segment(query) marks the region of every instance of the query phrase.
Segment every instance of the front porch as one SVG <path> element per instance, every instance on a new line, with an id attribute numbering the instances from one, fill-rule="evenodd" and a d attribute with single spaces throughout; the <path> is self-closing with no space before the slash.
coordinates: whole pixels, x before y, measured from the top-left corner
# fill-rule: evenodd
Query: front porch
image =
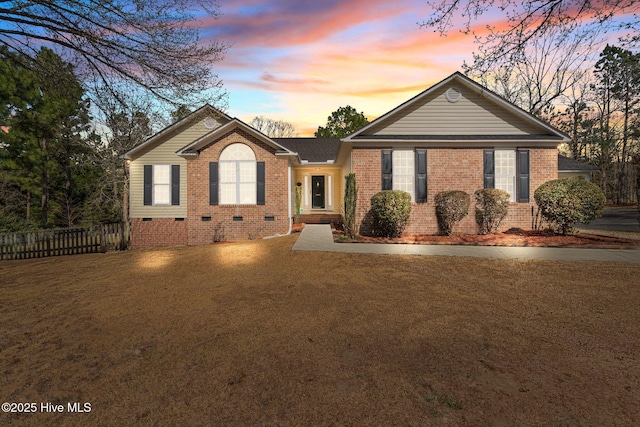
<path id="1" fill-rule="evenodd" d="M 340 226 L 342 223 L 342 215 L 333 213 L 318 213 L 316 214 L 302 214 L 297 217 L 297 223 L 312 224 L 330 224 L 334 226 Z"/>

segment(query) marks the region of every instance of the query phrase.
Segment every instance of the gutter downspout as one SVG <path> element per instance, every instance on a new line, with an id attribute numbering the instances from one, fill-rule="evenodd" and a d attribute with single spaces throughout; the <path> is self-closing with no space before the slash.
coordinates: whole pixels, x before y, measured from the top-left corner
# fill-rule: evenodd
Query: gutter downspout
<path id="1" fill-rule="evenodd" d="M 289 224 L 287 234 L 276 234 L 271 236 L 267 236 L 262 239 L 269 239 L 277 237 L 282 237 L 291 234 L 292 230 L 293 217 L 291 213 L 292 206 L 291 201 L 292 175 L 291 159 L 288 162 L 288 189 L 287 193 L 288 197 L 288 216 L 289 214 L 288 220 Z"/>

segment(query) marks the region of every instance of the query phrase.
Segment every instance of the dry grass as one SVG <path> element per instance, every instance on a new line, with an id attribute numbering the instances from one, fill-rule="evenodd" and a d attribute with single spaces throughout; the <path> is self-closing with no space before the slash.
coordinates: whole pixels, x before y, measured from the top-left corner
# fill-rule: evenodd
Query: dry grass
<path id="1" fill-rule="evenodd" d="M 295 236 L 265 241 L 65 257 L 0 263 L 0 366 L 2 402 L 91 402 L 92 412 L 83 414 L 0 414 L 2 425 L 271 425 L 640 425 L 640 362 L 640 308 L 639 266 L 626 264 L 580 263 L 290 252 Z"/>

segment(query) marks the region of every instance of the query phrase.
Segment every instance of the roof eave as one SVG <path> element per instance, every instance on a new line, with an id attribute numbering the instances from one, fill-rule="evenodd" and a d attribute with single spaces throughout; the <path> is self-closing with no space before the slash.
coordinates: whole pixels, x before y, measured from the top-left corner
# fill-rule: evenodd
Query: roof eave
<path id="1" fill-rule="evenodd" d="M 159 139 L 160 139 L 171 132 L 182 124 L 191 120 L 206 109 L 211 109 L 215 114 L 219 114 L 228 120 L 232 119 L 225 113 L 207 103 L 206 104 L 190 114 L 166 127 L 135 147 L 131 149 L 122 155 L 121 158 L 128 160 L 132 160 L 132 155 L 152 144 Z"/>
<path id="2" fill-rule="evenodd" d="M 480 144 L 495 143 L 504 144 L 506 143 L 521 144 L 525 143 L 530 144 L 539 144 L 543 145 L 550 144 L 558 145 L 566 141 L 559 139 L 536 139 L 532 138 L 510 139 L 494 139 L 494 140 L 485 138 L 481 139 L 431 139 L 409 138 L 405 139 L 387 138 L 373 138 L 369 139 L 365 138 L 359 138 L 359 139 L 347 141 L 354 144 L 369 143 L 404 143 L 427 144 Z"/>
<path id="3" fill-rule="evenodd" d="M 472 90 L 477 91 L 483 96 L 491 99 L 511 111 L 515 114 L 535 123 L 555 135 L 562 138 L 564 143 L 571 140 L 566 134 L 536 117 L 530 113 L 518 107 L 504 98 L 459 72 L 456 72 L 406 101 L 395 108 L 384 114 L 362 128 L 341 140 L 345 142 L 357 141 L 354 138 L 373 126 L 414 103 L 417 102 L 451 81 L 456 79 Z"/>
<path id="4" fill-rule="evenodd" d="M 334 165 L 335 163 L 335 159 L 330 159 L 332 160 L 322 161 L 316 161 L 300 160 L 300 164 L 303 165 Z"/>
<path id="5" fill-rule="evenodd" d="M 224 133 L 229 132 L 239 127 L 277 150 L 276 155 L 298 155 L 277 143 L 267 136 L 256 130 L 240 120 L 234 117 L 230 122 L 215 129 L 199 138 L 177 151 L 176 154 L 180 156 L 187 154 L 186 151 L 198 151 Z"/>

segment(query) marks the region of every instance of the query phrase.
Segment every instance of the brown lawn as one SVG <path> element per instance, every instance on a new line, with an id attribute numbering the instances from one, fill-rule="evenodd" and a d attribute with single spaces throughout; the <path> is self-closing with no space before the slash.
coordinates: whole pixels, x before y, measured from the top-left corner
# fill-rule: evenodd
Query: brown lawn
<path id="1" fill-rule="evenodd" d="M 630 426 L 640 424 L 640 266 L 628 264 L 581 263 L 295 252 L 289 251 L 297 236 L 278 239 L 206 246 L 0 262 L 0 401 L 50 403 L 90 402 L 91 413 L 59 413 L 14 414 L 0 413 L 1 425 L 114 425 L 356 425 Z"/>

